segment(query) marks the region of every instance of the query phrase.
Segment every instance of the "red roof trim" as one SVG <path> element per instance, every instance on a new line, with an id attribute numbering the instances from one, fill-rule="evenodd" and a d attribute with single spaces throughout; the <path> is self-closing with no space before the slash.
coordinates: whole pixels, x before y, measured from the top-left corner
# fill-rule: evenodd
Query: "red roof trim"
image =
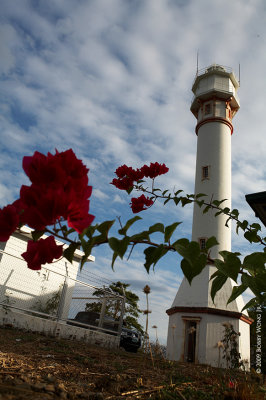
<path id="1" fill-rule="evenodd" d="M 239 312 L 230 311 L 226 310 L 218 309 L 207 307 L 174 307 L 167 310 L 166 311 L 166 312 L 169 316 L 176 313 L 183 313 L 185 312 L 197 314 L 199 313 L 206 314 L 210 314 L 226 316 L 233 318 L 239 319 L 246 323 L 250 325 L 254 322 L 251 318 Z"/>
<path id="2" fill-rule="evenodd" d="M 223 123 L 229 127 L 231 131 L 231 136 L 233 133 L 233 126 L 229 121 L 224 118 L 220 117 L 211 117 L 203 120 L 196 125 L 195 131 L 198 136 L 198 131 L 200 127 L 207 123 L 212 122 L 219 122 Z"/>

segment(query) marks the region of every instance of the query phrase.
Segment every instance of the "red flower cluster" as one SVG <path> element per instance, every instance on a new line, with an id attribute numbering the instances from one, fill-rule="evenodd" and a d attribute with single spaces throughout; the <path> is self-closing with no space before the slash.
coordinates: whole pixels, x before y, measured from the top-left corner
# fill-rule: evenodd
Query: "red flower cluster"
<path id="1" fill-rule="evenodd" d="M 129 190 L 133 188 L 135 182 L 137 183 L 144 178 L 149 178 L 153 179 L 160 175 L 167 173 L 169 170 L 165 164 L 160 164 L 157 162 L 153 163 L 150 163 L 150 166 L 144 165 L 139 169 L 134 169 L 125 165 L 118 167 L 115 172 L 118 178 L 114 178 L 111 183 L 116 187 L 121 190 Z M 137 198 L 132 198 L 131 203 L 130 203 L 133 213 L 137 213 L 146 209 L 155 203 L 151 198 L 142 195 Z"/>
<path id="2" fill-rule="evenodd" d="M 160 164 L 157 162 L 153 163 L 150 163 L 150 166 L 145 165 L 139 169 L 134 169 L 125 165 L 118 167 L 115 172 L 118 178 L 114 178 L 111 183 L 119 189 L 124 190 L 128 190 L 133 187 L 134 183 L 139 181 L 143 179 L 144 177 L 153 179 L 160 175 L 164 174 L 168 172 L 169 168 L 167 168 L 165 164 Z"/>
<path id="3" fill-rule="evenodd" d="M 150 166 L 144 165 L 141 169 L 144 174 L 145 177 L 153 179 L 160 175 L 167 173 L 169 171 L 169 167 L 168 169 L 165 164 L 160 164 L 157 162 L 153 163 L 150 163 Z"/>
<path id="4" fill-rule="evenodd" d="M 22 257 L 27 261 L 29 269 L 36 270 L 40 270 L 42 264 L 51 263 L 55 259 L 59 259 L 62 255 L 63 249 L 63 245 L 57 245 L 53 236 L 50 236 L 45 239 L 40 239 L 36 242 L 30 240 L 27 245 L 27 251 L 22 254 Z"/>
<path id="5" fill-rule="evenodd" d="M 3 242 L 7 241 L 12 233 L 13 233 L 18 226 L 19 224 L 19 215 L 18 215 L 16 207 L 13 205 L 9 205 L 0 210 L 0 241 Z"/>
<path id="6" fill-rule="evenodd" d="M 55 155 L 48 153 L 46 156 L 36 151 L 32 157 L 24 157 L 23 162 L 23 168 L 31 182 L 30 186 L 22 186 L 20 192 L 20 199 L 0 210 L 0 241 L 7 241 L 12 233 L 21 225 L 27 224 L 30 227 L 38 231 L 45 230 L 47 226 L 53 225 L 61 219 L 67 220 L 68 226 L 75 229 L 80 235 L 92 222 L 95 217 L 89 214 L 89 200 L 92 190 L 91 186 L 88 186 L 88 170 L 81 160 L 77 159 L 73 151 L 70 149 L 61 153 L 57 151 Z M 53 258 L 59 258 L 62 254 L 62 247 L 55 244 L 54 236 L 46 239 L 42 239 L 37 242 L 29 242 L 27 252 L 23 253 L 23 256 L 28 263 L 29 268 L 34 269 L 40 269 L 40 265 L 47 262 L 52 262 Z"/>
<path id="7" fill-rule="evenodd" d="M 74 228 L 79 234 L 92 223 L 94 216 L 88 214 L 89 210 L 89 199 L 92 189 L 88 184 L 88 169 L 83 165 L 82 161 L 77 159 L 73 151 L 71 149 L 61 153 L 56 151 L 55 155 L 49 154 L 46 156 L 36 151 L 32 157 L 24 157 L 23 162 L 23 169 L 28 176 L 32 183 L 31 187 L 22 185 L 20 193 L 20 209 L 24 211 L 21 216 L 22 222 L 37 230 L 44 230 L 46 226 L 52 225 L 61 217 L 68 222 L 69 227 Z"/>
<path id="8" fill-rule="evenodd" d="M 153 205 L 154 201 L 143 194 L 140 197 L 136 198 L 132 198 L 130 203 L 132 210 L 133 213 L 137 213 L 147 209 L 149 207 Z"/>

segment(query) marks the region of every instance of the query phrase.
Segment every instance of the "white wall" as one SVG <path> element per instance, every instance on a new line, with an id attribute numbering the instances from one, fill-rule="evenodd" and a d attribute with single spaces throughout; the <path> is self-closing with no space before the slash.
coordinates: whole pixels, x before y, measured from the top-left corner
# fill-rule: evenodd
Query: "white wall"
<path id="1" fill-rule="evenodd" d="M 48 300 L 57 294 L 62 288 L 65 280 L 66 270 L 66 265 L 68 274 L 70 278 L 68 282 L 68 288 L 62 313 L 62 318 L 67 318 L 74 288 L 75 283 L 72 279 L 76 278 L 78 271 L 80 259 L 82 253 L 78 251 L 71 265 L 64 257 L 51 264 L 46 264 L 49 270 L 45 269 L 45 264 L 40 271 L 34 271 L 29 269 L 25 260 L 21 258 L 21 253 L 26 252 L 27 244 L 29 238 L 26 234 L 30 232 L 30 228 L 24 228 L 23 233 L 14 233 L 6 243 L 1 243 L 1 248 L 4 252 L 0 258 L 0 302 L 5 301 L 14 306 L 27 309 L 37 309 L 46 305 Z M 63 244 L 58 241 L 57 244 Z"/>
<path id="2" fill-rule="evenodd" d="M 0 309 L 0 325 L 4 326 L 6 325 L 21 329 L 25 329 L 29 331 L 43 333 L 50 336 L 58 337 L 67 339 L 80 340 L 90 344 L 95 344 L 107 348 L 119 348 L 120 337 L 116 335 L 112 335 L 97 331 L 94 331 L 57 322 L 33 316 L 23 314 L 13 310 L 9 310 L 6 315 L 5 311 Z"/>
<path id="3" fill-rule="evenodd" d="M 247 359 L 249 366 L 250 358 L 249 335 L 250 326 L 246 323 L 238 319 L 231 318 L 226 316 L 222 316 L 210 314 L 199 313 L 191 314 L 185 312 L 183 313 L 177 313 L 170 315 L 169 320 L 167 344 L 167 358 L 171 360 L 182 361 L 184 360 L 184 332 L 185 334 L 183 317 L 187 317 L 202 318 L 198 326 L 198 353 L 196 357 L 199 363 L 218 367 L 219 361 L 219 350 L 217 343 L 223 339 L 225 327 L 222 324 L 228 322 L 233 325 L 234 329 L 237 333 L 240 332 L 240 337 L 236 338 L 239 342 L 239 350 L 242 360 Z M 220 367 L 226 367 L 226 362 L 222 359 L 223 352 L 221 348 L 220 353 Z"/>

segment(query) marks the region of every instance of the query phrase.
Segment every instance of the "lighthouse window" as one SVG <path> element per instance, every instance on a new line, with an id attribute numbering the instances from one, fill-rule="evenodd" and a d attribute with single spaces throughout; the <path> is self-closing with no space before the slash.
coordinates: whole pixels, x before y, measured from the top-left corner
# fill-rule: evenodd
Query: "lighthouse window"
<path id="1" fill-rule="evenodd" d="M 211 114 L 211 103 L 209 103 L 205 105 L 204 111 L 204 115 L 208 115 Z"/>
<path id="2" fill-rule="evenodd" d="M 202 169 L 202 180 L 207 179 L 209 179 L 210 171 L 210 170 L 209 166 L 203 166 Z"/>
<path id="3" fill-rule="evenodd" d="M 202 250 L 206 249 L 206 238 L 199 238 L 199 243 L 201 251 Z"/>

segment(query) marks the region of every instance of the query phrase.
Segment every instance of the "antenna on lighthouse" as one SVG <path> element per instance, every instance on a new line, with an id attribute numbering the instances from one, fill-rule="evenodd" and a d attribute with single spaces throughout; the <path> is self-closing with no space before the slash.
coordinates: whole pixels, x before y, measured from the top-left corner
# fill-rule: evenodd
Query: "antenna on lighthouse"
<path id="1" fill-rule="evenodd" d="M 239 80 L 238 81 L 240 87 L 240 62 L 239 64 Z"/>
<path id="2" fill-rule="evenodd" d="M 199 55 L 199 51 L 197 51 L 197 76 L 198 74 L 198 65 Z"/>

